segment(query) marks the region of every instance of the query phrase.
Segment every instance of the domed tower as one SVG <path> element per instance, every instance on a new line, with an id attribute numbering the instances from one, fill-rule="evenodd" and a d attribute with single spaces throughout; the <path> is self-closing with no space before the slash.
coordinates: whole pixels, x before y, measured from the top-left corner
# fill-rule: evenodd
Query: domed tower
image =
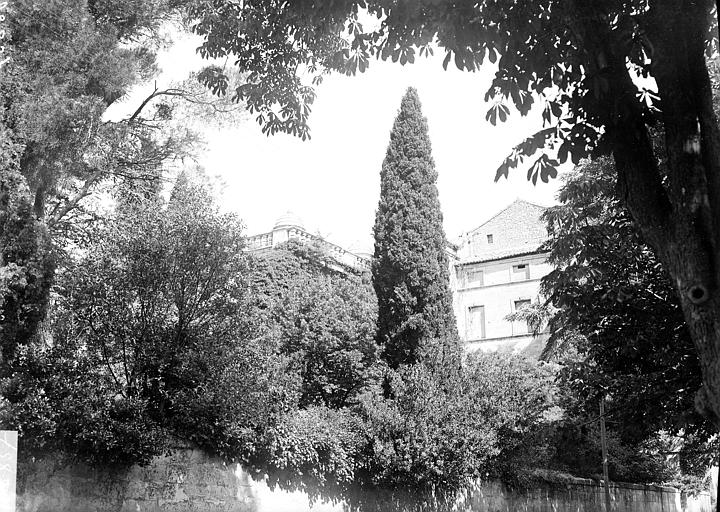
<path id="1" fill-rule="evenodd" d="M 277 219 L 272 230 L 272 247 L 287 241 L 295 238 L 303 239 L 306 235 L 303 222 L 299 216 L 290 211 L 287 211 Z"/>
<path id="2" fill-rule="evenodd" d="M 304 225 L 300 217 L 294 213 L 288 210 L 282 215 L 277 219 L 274 225 L 273 230 L 284 229 L 294 227 L 304 230 Z"/>

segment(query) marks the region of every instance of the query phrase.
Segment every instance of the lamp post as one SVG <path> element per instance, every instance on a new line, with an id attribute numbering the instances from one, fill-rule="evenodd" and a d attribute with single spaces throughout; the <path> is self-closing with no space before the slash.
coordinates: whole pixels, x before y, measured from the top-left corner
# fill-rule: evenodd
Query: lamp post
<path id="1" fill-rule="evenodd" d="M 605 502 L 605 506 L 606 512 L 611 512 L 611 501 L 609 483 L 608 461 L 607 440 L 606 436 L 605 413 L 605 396 L 603 395 L 600 401 L 600 425 L 602 457 Z"/>

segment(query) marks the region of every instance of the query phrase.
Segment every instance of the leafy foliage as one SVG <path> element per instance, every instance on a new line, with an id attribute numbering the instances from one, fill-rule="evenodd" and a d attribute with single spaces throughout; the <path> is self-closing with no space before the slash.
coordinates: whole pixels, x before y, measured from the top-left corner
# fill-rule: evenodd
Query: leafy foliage
<path id="1" fill-rule="evenodd" d="M 97 239 L 84 250 L 74 266 L 60 275 L 52 350 L 31 350 L 19 363 L 27 370 L 15 372 L 3 382 L 3 423 L 33 433 L 31 444 L 48 445 L 91 462 L 127 463 L 142 462 L 161 452 L 169 434 L 182 436 L 231 459 L 250 455 L 257 435 L 298 402 L 298 386 L 292 374 L 286 377 L 286 362 L 276 355 L 274 343 L 261 334 L 257 335 L 238 312 L 244 307 L 247 268 L 239 222 L 234 217 L 219 214 L 206 187 L 191 184 L 184 176 L 179 179 L 167 206 L 157 197 L 119 209 L 114 222 L 99 230 Z"/>
<path id="2" fill-rule="evenodd" d="M 102 122 L 101 118 L 106 108 L 123 96 L 132 85 L 151 76 L 156 70 L 150 42 L 130 46 L 122 44 L 146 31 L 153 32 L 161 18 L 167 14 L 167 1 L 146 2 L 143 7 L 133 11 L 135 1 L 112 5 L 108 2 L 47 2 L 15 1 L 9 16 L 13 55 L 0 80 L 0 87 L 6 107 L 3 112 L 4 122 L 12 132 L 12 136 L 24 144 L 20 170 L 28 182 L 36 216 L 42 218 L 49 212 L 54 223 L 78 206 L 79 201 L 90 193 L 101 177 L 132 175 L 148 180 L 157 179 L 157 165 L 168 156 L 169 147 L 155 141 L 148 125 Z M 48 197 L 54 202 L 46 209 Z"/>
<path id="3" fill-rule="evenodd" d="M 228 76 L 221 70 L 215 69 L 202 75 L 203 82 L 217 94 L 225 95 L 231 92 L 234 100 L 246 102 L 250 113 L 257 114 L 256 120 L 268 136 L 280 131 L 299 136 L 304 140 L 309 137 L 307 122 L 315 95 L 311 86 L 304 83 L 296 73 L 298 64 L 305 64 L 307 70 L 314 74 L 313 83 L 318 84 L 322 78 L 322 70 L 336 60 L 344 45 L 337 32 L 344 22 L 344 12 L 335 17 L 330 9 L 318 6 L 323 12 L 321 17 L 315 17 L 316 12 L 296 9 L 291 5 L 260 1 L 241 4 L 226 2 L 194 2 L 188 10 L 188 16 L 193 23 L 193 30 L 206 38 L 199 52 L 205 58 L 223 58 L 231 56 L 243 56 L 237 62 L 240 71 L 247 74 L 247 82 L 237 87 L 232 91 L 228 91 Z M 226 37 L 230 33 L 247 35 L 245 37 Z"/>
<path id="4" fill-rule="evenodd" d="M 55 267 L 55 256 L 44 226 L 35 220 L 31 206 L 26 197 L 22 177 L 14 170 L 6 167 L 0 178 L 0 373 L 4 373 L 13 357 L 16 349 L 20 345 L 26 345 L 35 339 L 41 321 L 45 318 L 49 299 L 49 290 L 52 284 Z"/>
<path id="5" fill-rule="evenodd" d="M 322 406 L 311 406 L 286 416 L 283 422 L 270 432 L 266 448 L 267 464 L 271 469 L 270 483 L 292 488 L 298 486 L 301 478 L 303 489 L 334 490 L 341 486 L 351 484 L 356 476 L 356 459 L 366 440 L 363 422 L 348 409 L 333 410 Z"/>
<path id="6" fill-rule="evenodd" d="M 106 119 L 106 112 L 135 85 L 151 78 L 156 73 L 155 52 L 162 43 L 162 26 L 177 17 L 185 0 L 119 1 L 49 1 L 21 0 L 10 3 L 3 12 L 11 59 L 4 65 L 0 80 L 0 170 L 2 174 L 2 246 L 6 251 L 0 262 L 4 313 L 5 358 L 12 356 L 12 345 L 35 336 L 49 299 L 50 284 L 57 264 L 62 266 L 63 252 L 71 246 L 88 242 L 100 214 L 87 199 L 108 185 L 113 192 L 139 190 L 141 194 L 157 192 L 167 162 L 188 154 L 196 140 L 193 134 L 181 127 L 170 127 L 168 111 L 161 108 L 160 99 L 195 99 L 201 94 L 210 96 L 197 84 L 194 96 L 184 89 L 156 90 L 123 120 Z"/>
<path id="7" fill-rule="evenodd" d="M 347 273 L 333 264 L 333 260 L 318 247 L 291 241 L 266 254 L 250 260 L 251 270 L 249 274 L 249 300 L 257 316 L 256 323 L 279 340 L 278 350 L 293 360 L 302 380 L 301 407 L 314 405 L 340 408 L 349 405 L 360 392 L 377 378 L 378 351 L 374 339 L 377 311 L 376 300 L 366 277 Z"/>
<path id="8" fill-rule="evenodd" d="M 565 404 L 570 414 L 582 419 L 595 417 L 599 397 L 609 395 L 608 410 L 612 430 L 618 437 L 616 449 L 621 452 L 652 441 L 662 431 L 682 437 L 681 449 L 665 446 L 662 451 L 679 452 L 683 468 L 708 462 L 714 449 L 710 446 L 701 448 L 702 442 L 712 438 L 713 427 L 695 411 L 695 393 L 702 383 L 698 358 L 677 295 L 666 272 L 653 251 L 643 241 L 634 222 L 617 197 L 612 163 L 605 159 L 585 163 L 577 170 L 567 175 L 559 196 L 561 205 L 550 208 L 545 215 L 551 239 L 547 245 L 554 270 L 543 279 L 542 286 L 549 302 L 560 308 L 549 310 L 551 334 L 546 355 L 554 354 L 566 362 L 561 381 L 576 396 Z M 566 455 L 580 461 L 584 458 L 570 450 Z"/>
<path id="9" fill-rule="evenodd" d="M 546 181 L 555 175 L 558 163 L 611 154 L 616 161 L 616 177 L 623 201 L 645 239 L 670 274 L 699 357 L 704 384 L 697 401 L 698 410 L 720 426 L 720 316 L 720 162 L 720 128 L 713 110 L 713 83 L 706 58 L 716 47 L 716 3 L 708 0 L 593 1 L 481 2 L 460 4 L 446 1 L 342 1 L 312 4 L 291 2 L 276 4 L 259 0 L 247 2 L 202 2 L 191 11 L 196 31 L 205 37 L 202 51 L 209 56 L 233 56 L 240 70 L 252 70 L 252 85 L 237 94 L 265 114 L 257 117 L 268 133 L 281 130 L 306 136 L 308 111 L 314 91 L 300 81 L 298 71 L 306 66 L 318 81 L 327 69 L 353 74 L 366 68 L 371 57 L 407 63 L 438 46 L 447 53 L 442 64 L 446 67 L 452 62 L 461 70 L 475 71 L 487 59 L 498 67 L 484 100 L 492 102 L 487 117 L 490 122 L 509 119 L 511 104 L 524 116 L 538 99 L 542 102 L 544 128 L 518 144 L 497 170 L 496 179 L 507 175 L 511 170 L 532 157 L 528 178 Z M 659 149 L 652 140 L 652 129 L 659 125 L 665 136 Z M 360 23 L 364 15 L 370 22 Z"/>
<path id="10" fill-rule="evenodd" d="M 644 10 L 638 2 L 604 1 L 585 6 L 547 1 L 508 5 L 498 2 L 462 5 L 432 0 L 405 2 L 381 0 L 367 2 L 345 1 L 319 5 L 268 4 L 264 1 L 200 3 L 190 9 L 195 31 L 205 38 L 201 51 L 207 57 L 237 56 L 238 68 L 251 73 L 253 85 L 236 90 L 236 95 L 261 113 L 258 119 L 268 133 L 282 131 L 306 137 L 309 108 L 315 95 L 310 85 L 303 84 L 295 70 L 298 62 L 306 64 L 317 84 L 329 70 L 351 75 L 365 70 L 373 58 L 408 64 L 418 56 L 431 55 L 438 45 L 445 53 L 444 68 L 453 63 L 459 70 L 476 71 L 487 61 L 497 66 L 495 77 L 484 98 L 491 104 L 485 117 L 491 124 L 508 120 L 512 107 L 525 116 L 539 99 L 543 102 L 543 119 L 547 127 L 517 146 L 497 171 L 500 177 L 542 148 L 556 150 L 558 159 L 543 154 L 530 166 L 529 179 L 546 181 L 556 175 L 556 166 L 572 157 L 574 164 L 595 150 L 606 150 L 601 128 L 613 114 L 602 103 L 617 92 L 609 82 L 611 59 L 628 59 L 632 71 L 647 78 L 655 72 L 650 60 L 657 55 L 656 17 L 670 9 L 654 1 Z M 637 97 L 626 99 L 633 104 L 616 107 L 636 110 L 649 122 L 658 116 L 658 93 L 642 87 Z M 709 40 L 708 22 L 711 4 L 702 2 L 687 14 L 703 24 L 696 31 Z M 273 66 L 262 66 L 262 56 L 272 56 Z M 592 42 L 593 49 L 590 54 L 580 50 Z M 220 74 L 209 82 L 220 83 L 224 76 Z M 273 109 L 281 111 L 281 116 L 268 116 Z M 244 33 L 253 33 L 253 37 L 232 37 Z"/>
<path id="11" fill-rule="evenodd" d="M 99 361 L 76 347 L 63 344 L 52 348 L 30 346 L 21 348 L 14 364 L 15 374 L 0 381 L 0 419 L 4 425 L 17 430 L 22 440 L 20 458 L 27 461 L 32 456 L 46 456 L 50 453 L 65 454 L 74 459 L 100 465 L 125 465 L 149 462 L 153 456 L 161 454 L 168 446 L 168 432 L 151 419 L 149 401 L 139 396 L 124 396 L 115 392 L 113 382 Z"/>
<path id="12" fill-rule="evenodd" d="M 213 98 L 195 77 L 164 89 L 155 89 L 124 117 L 117 120 L 117 114 L 106 115 L 134 86 L 146 82 L 158 73 L 154 53 L 166 43 L 163 34 L 168 28 L 179 29 L 180 15 L 188 4 L 188 0 L 100 1 L 38 2 L 34 0 L 12 2 L 8 15 L 13 56 L 0 77 L 0 93 L 5 107 L 0 120 L 7 129 L 7 136 L 20 146 L 19 169 L 26 180 L 35 215 L 49 226 L 54 237 L 81 230 L 84 223 L 92 223 L 95 212 L 87 204 L 89 198 L 104 186 L 131 186 L 146 189 L 156 189 L 169 162 L 191 155 L 199 138 L 188 127 L 189 123 L 173 121 L 189 111 L 208 120 L 208 111 L 222 118 L 239 110 Z M 233 83 L 239 76 L 231 75 Z"/>
<path id="13" fill-rule="evenodd" d="M 597 479 L 602 477 L 602 452 L 600 431 L 596 411 L 584 411 L 584 414 L 576 415 L 571 407 L 569 412 L 549 430 L 545 432 L 548 451 L 545 466 L 581 477 Z M 679 474 L 678 469 L 671 459 L 666 455 L 672 451 L 672 445 L 660 437 L 652 437 L 633 443 L 623 440 L 621 434 L 614 426 L 615 414 L 608 419 L 609 425 L 606 435 L 609 477 L 613 481 L 651 483 L 669 482 Z M 570 402 L 578 404 L 583 402 L 574 395 L 560 402 L 567 406 Z"/>
<path id="14" fill-rule="evenodd" d="M 458 342 L 449 281 L 449 262 L 445 251 L 447 243 L 442 226 L 442 217 L 436 184 L 437 176 L 432 157 L 426 119 L 422 116 L 420 103 L 416 91 L 410 87 L 404 96 L 399 113 L 394 123 L 386 156 L 381 171 L 381 194 L 374 227 L 375 251 L 372 267 L 373 283 L 378 299 L 379 308 L 377 342 L 383 349 L 383 356 L 392 368 L 417 362 L 421 346 L 430 339 L 447 341 L 447 357 L 453 357 Z"/>
<path id="15" fill-rule="evenodd" d="M 301 405 L 316 404 L 336 408 L 348 405 L 375 377 L 378 351 L 374 341 L 376 310 L 374 298 L 369 285 L 350 278 L 333 278 L 326 276 L 302 279 L 285 301 L 281 335 L 283 352 L 300 357 L 303 392 Z"/>
<path id="16" fill-rule="evenodd" d="M 362 413 L 367 420 L 371 434 L 370 449 L 365 463 L 369 477 L 375 485 L 424 489 L 460 489 L 475 478 L 489 475 L 504 476 L 512 462 L 510 457 L 527 435 L 542 424 L 553 403 L 553 371 L 521 357 L 504 355 L 476 353 L 468 356 L 464 373 L 458 374 L 453 386 L 426 365 L 418 364 L 403 368 L 392 381 L 392 398 L 379 399 L 369 395 L 363 403 Z"/>

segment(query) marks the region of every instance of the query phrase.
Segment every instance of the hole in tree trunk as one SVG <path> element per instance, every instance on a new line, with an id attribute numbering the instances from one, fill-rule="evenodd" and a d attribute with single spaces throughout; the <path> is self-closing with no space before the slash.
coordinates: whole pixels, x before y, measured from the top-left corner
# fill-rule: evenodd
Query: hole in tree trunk
<path id="1" fill-rule="evenodd" d="M 688 292 L 688 296 L 694 304 L 700 304 L 704 302 L 708 299 L 708 294 L 707 290 L 704 286 L 700 285 L 695 285 L 690 288 Z"/>

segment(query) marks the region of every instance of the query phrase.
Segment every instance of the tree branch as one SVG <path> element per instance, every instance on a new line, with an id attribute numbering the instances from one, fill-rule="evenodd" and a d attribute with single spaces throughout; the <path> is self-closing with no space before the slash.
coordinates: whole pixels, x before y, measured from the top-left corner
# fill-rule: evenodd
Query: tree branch
<path id="1" fill-rule="evenodd" d="M 159 90 L 155 84 L 154 90 L 151 94 L 144 99 L 140 105 L 135 111 L 129 118 L 124 121 L 131 122 L 135 121 L 142 112 L 147 105 L 154 99 L 161 96 L 185 96 L 188 94 L 181 89 L 175 88 L 170 88 L 163 90 Z"/>
<path id="2" fill-rule="evenodd" d="M 92 187 L 105 173 L 104 171 L 97 169 L 92 172 L 92 173 L 85 181 L 80 190 L 61 208 L 56 207 L 53 211 L 51 217 L 48 221 L 48 225 L 51 229 L 60 220 L 71 211 L 76 208 L 78 204 L 81 200 L 89 195 Z"/>
<path id="3" fill-rule="evenodd" d="M 581 38 L 588 53 L 587 63 L 589 77 L 605 80 L 607 84 L 607 91 L 598 91 L 599 96 L 593 112 L 607 131 L 606 135 L 612 147 L 618 175 L 618 187 L 621 197 L 648 241 L 657 248 L 664 247 L 667 241 L 668 223 L 670 218 L 671 204 L 663 185 L 656 158 L 642 111 L 636 97 L 637 90 L 628 71 L 618 34 L 610 30 L 608 19 L 594 3 L 587 4 L 576 0 L 575 5 L 582 33 Z"/>

